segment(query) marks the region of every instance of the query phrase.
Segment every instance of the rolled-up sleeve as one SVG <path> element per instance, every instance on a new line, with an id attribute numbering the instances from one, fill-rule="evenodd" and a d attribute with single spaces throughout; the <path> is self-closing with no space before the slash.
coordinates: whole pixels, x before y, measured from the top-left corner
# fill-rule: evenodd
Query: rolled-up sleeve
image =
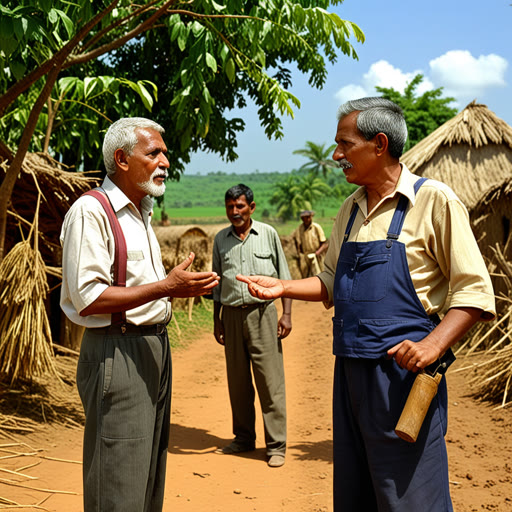
<path id="1" fill-rule="evenodd" d="M 482 320 L 491 320 L 496 316 L 494 292 L 488 271 L 470 226 L 467 211 L 459 200 L 449 200 L 440 208 L 436 211 L 437 215 L 434 219 L 434 228 L 436 235 L 432 245 L 440 269 L 449 280 L 451 293 L 449 307 L 474 307 L 482 310 Z"/>

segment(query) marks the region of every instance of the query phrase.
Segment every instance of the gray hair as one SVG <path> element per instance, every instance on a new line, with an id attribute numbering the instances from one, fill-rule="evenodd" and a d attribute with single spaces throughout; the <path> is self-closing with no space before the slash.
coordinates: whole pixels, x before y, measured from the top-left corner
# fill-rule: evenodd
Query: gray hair
<path id="1" fill-rule="evenodd" d="M 140 117 L 132 117 L 130 118 L 122 118 L 112 124 L 107 131 L 103 144 L 103 157 L 107 175 L 113 175 L 116 171 L 114 154 L 117 149 L 122 149 L 126 155 L 131 155 L 135 146 L 139 142 L 135 130 L 147 128 L 155 130 L 161 134 L 166 130 L 157 123 L 148 119 Z"/>
<path id="2" fill-rule="evenodd" d="M 353 112 L 358 111 L 357 122 L 357 127 L 366 140 L 370 140 L 379 133 L 383 133 L 388 137 L 389 145 L 389 153 L 394 158 L 399 158 L 402 154 L 407 138 L 407 127 L 402 109 L 396 103 L 381 97 L 368 97 L 349 101 L 339 107 L 337 116 L 339 120 Z"/>

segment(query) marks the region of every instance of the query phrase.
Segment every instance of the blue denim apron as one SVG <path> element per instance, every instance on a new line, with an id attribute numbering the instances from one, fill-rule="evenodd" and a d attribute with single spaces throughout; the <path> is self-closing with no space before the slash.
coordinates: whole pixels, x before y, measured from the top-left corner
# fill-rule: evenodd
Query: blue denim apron
<path id="1" fill-rule="evenodd" d="M 347 242 L 357 211 L 357 204 L 353 209 L 346 230 L 337 265 L 333 293 L 335 312 L 333 320 L 333 351 L 336 356 L 333 401 L 334 455 L 334 512 L 366 511 L 435 512 L 451 511 L 445 441 L 447 392 L 444 377 L 432 403 L 416 443 L 407 443 L 396 436 L 394 430 L 415 377 L 414 373 L 402 369 L 386 355 L 388 349 L 404 340 L 420 341 L 432 331 L 439 321 L 438 317 L 429 317 L 415 291 L 407 264 L 405 245 L 398 241 L 409 203 L 408 198 L 401 195 L 385 240 L 366 242 Z M 415 194 L 426 179 L 421 177 L 415 184 Z"/>

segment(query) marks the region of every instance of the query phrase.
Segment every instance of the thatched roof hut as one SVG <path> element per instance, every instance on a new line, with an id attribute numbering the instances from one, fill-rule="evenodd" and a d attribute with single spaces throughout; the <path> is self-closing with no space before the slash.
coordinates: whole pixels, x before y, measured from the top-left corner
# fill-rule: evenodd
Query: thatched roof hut
<path id="1" fill-rule="evenodd" d="M 452 188 L 470 211 L 478 204 L 483 193 L 491 187 L 501 183 L 508 178 L 512 178 L 512 128 L 485 106 L 474 101 L 455 117 L 445 123 L 403 155 L 401 159 L 411 171 L 419 175 L 442 181 Z"/>
<path id="2" fill-rule="evenodd" d="M 48 267 L 60 267 L 62 255 L 59 239 L 62 224 L 65 214 L 76 199 L 83 193 L 100 183 L 98 172 L 81 173 L 71 172 L 47 155 L 43 154 L 27 153 L 12 194 L 8 210 L 8 219 L 5 246 L 6 254 L 19 242 L 26 236 L 33 222 L 40 190 L 42 194 L 38 223 L 40 241 L 38 246 L 47 268 L 49 287 L 53 290 L 46 301 L 53 338 L 62 344 L 72 348 L 77 347 L 81 338 L 81 328 L 73 324 L 62 314 L 59 306 L 60 284 L 59 269 L 55 268 L 50 272 Z M 0 157 L 0 182 L 2 182 L 9 164 L 8 155 L 3 155 L 7 158 Z"/>
<path id="3" fill-rule="evenodd" d="M 479 202 L 473 209 L 471 213 L 471 221 L 476 238 L 483 250 L 489 247 L 494 247 L 496 243 L 506 246 L 507 242 L 511 236 L 512 222 L 512 177 L 498 184 L 491 187 L 482 195 Z"/>
<path id="4" fill-rule="evenodd" d="M 97 173 L 83 173 L 71 172 L 47 155 L 40 153 L 28 153 L 24 160 L 22 168 L 12 194 L 9 209 L 6 244 L 6 252 L 19 241 L 19 224 L 27 232 L 34 219 L 34 215 L 40 189 L 43 195 L 40 206 L 39 221 L 39 227 L 42 243 L 40 249 L 46 265 L 61 266 L 61 253 L 59 239 L 60 231 L 65 214 L 76 199 L 84 192 L 96 186 L 100 181 Z M 0 182 L 2 182 L 9 162 L 0 158 Z"/>

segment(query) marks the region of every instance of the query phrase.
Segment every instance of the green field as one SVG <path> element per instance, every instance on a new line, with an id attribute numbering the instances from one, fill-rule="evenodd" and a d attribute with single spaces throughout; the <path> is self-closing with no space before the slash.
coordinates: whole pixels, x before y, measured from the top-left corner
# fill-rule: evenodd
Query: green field
<path id="1" fill-rule="evenodd" d="M 160 221 L 163 207 L 172 224 L 215 224 L 227 222 L 224 206 L 224 195 L 227 189 L 236 184 L 243 183 L 253 189 L 256 208 L 254 219 L 269 223 L 274 226 L 280 235 L 288 235 L 300 224 L 300 219 L 284 223 L 275 217 L 275 207 L 270 204 L 270 199 L 275 189 L 275 183 L 286 180 L 289 175 L 285 173 L 257 173 L 240 175 L 217 173 L 212 173 L 207 175 L 183 175 L 179 182 L 168 182 L 163 201 L 160 207 L 155 208 L 154 217 L 156 221 Z M 316 212 L 315 221 L 322 225 L 329 238 L 333 220 L 339 208 L 338 201 L 331 197 L 327 197 L 323 201 L 313 205 Z"/>

